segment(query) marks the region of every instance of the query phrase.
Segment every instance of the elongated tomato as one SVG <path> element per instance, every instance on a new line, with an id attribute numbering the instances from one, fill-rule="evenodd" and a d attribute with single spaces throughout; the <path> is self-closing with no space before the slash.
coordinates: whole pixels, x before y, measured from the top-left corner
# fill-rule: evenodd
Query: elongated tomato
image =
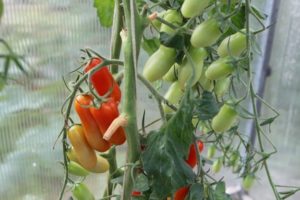
<path id="1" fill-rule="evenodd" d="M 93 169 L 96 165 L 97 160 L 95 151 L 90 147 L 86 139 L 84 134 L 84 130 L 82 126 L 78 125 L 74 125 L 69 129 L 67 134 L 71 144 L 72 144 L 74 150 L 77 158 L 79 162 L 84 168 L 89 169 Z"/>
<path id="2" fill-rule="evenodd" d="M 117 83 L 114 79 L 107 66 L 105 66 L 96 72 L 91 76 L 91 80 L 92 84 L 99 95 L 102 96 L 104 95 L 111 90 L 111 94 L 108 96 L 114 98 L 117 103 L 121 100 L 121 92 L 119 87 Z M 98 65 L 102 63 L 102 59 L 100 58 L 92 58 L 90 62 L 87 65 L 84 70 L 86 73 Z"/>
<path id="3" fill-rule="evenodd" d="M 119 116 L 119 112 L 118 109 L 117 104 L 114 99 L 109 99 L 108 101 L 101 104 L 100 108 L 90 107 L 90 109 L 91 113 L 95 120 L 98 126 L 102 133 L 105 133 L 106 131 L 109 127 L 113 120 Z M 109 141 L 111 143 L 116 145 L 120 145 L 124 143 L 126 139 L 125 131 L 124 131 L 123 127 L 119 127 L 113 135 Z"/>
<path id="4" fill-rule="evenodd" d="M 214 117 L 211 124 L 213 129 L 216 133 L 224 132 L 230 129 L 236 120 L 238 115 L 234 108 L 227 104 L 224 104 L 221 108 L 217 115 Z"/>
<path id="5" fill-rule="evenodd" d="M 183 187 L 179 189 L 178 189 L 174 195 L 174 200 L 185 200 L 186 197 L 189 191 L 189 188 L 187 187 Z"/>
<path id="6" fill-rule="evenodd" d="M 103 139 L 103 134 L 98 127 L 96 120 L 93 117 L 88 106 L 92 106 L 92 96 L 88 95 L 80 95 L 78 96 L 77 96 L 74 103 L 75 109 L 81 121 L 87 141 L 92 148 L 100 152 L 104 152 L 110 148 L 110 143 L 107 141 Z"/>

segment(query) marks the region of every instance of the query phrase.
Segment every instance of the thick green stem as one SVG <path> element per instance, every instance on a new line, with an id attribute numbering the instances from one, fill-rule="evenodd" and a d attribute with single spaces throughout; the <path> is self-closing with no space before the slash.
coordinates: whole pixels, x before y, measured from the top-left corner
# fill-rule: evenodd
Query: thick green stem
<path id="1" fill-rule="evenodd" d="M 122 24 L 122 19 L 123 13 L 120 4 L 121 4 L 121 0 L 115 0 L 114 17 L 112 30 L 111 45 L 111 59 L 117 59 L 120 57 L 121 45 L 121 39 L 120 34 L 123 23 Z M 115 74 L 118 72 L 118 66 L 116 65 L 111 65 L 111 71 L 114 75 Z"/>
<path id="2" fill-rule="evenodd" d="M 131 174 L 137 175 L 131 171 L 135 172 L 132 164 L 135 164 L 140 158 L 140 144 L 137 125 L 136 102 L 136 84 L 137 74 L 136 70 L 137 60 L 139 50 L 139 46 L 141 38 L 140 30 L 141 28 L 140 24 L 138 24 L 139 17 L 136 10 L 135 1 L 131 0 L 123 0 L 123 4 L 127 31 L 121 36 L 122 38 L 124 49 L 124 79 L 125 89 L 123 95 L 123 110 L 127 117 L 128 123 L 125 129 L 126 133 L 128 148 L 127 153 L 125 175 L 124 173 L 123 189 L 122 200 L 129 200 L 131 196 L 131 192 L 133 188 L 134 184 Z"/>

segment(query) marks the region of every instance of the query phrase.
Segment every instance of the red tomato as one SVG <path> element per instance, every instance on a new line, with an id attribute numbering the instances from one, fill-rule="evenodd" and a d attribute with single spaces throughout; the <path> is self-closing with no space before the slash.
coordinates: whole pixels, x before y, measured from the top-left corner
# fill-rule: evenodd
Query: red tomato
<path id="1" fill-rule="evenodd" d="M 139 191 L 132 191 L 131 196 L 137 197 L 141 196 L 142 193 Z"/>
<path id="2" fill-rule="evenodd" d="M 184 200 L 187 195 L 189 191 L 189 188 L 187 187 L 183 187 L 179 189 L 178 189 L 175 194 L 174 196 L 174 200 Z"/>
<path id="3" fill-rule="evenodd" d="M 100 108 L 89 107 L 92 115 L 96 121 L 97 124 L 102 133 L 105 133 L 106 131 L 109 127 L 113 120 L 119 116 L 118 106 L 115 100 L 113 99 L 109 99 L 108 101 L 101 104 Z M 109 141 L 111 143 L 116 145 L 120 145 L 124 143 L 126 139 L 125 131 L 124 131 L 123 127 L 119 127 L 113 135 Z"/>
<path id="4" fill-rule="evenodd" d="M 100 131 L 96 122 L 91 113 L 89 108 L 86 106 L 91 106 L 93 97 L 89 95 L 80 95 L 78 96 L 77 96 L 74 103 L 75 109 L 81 121 L 87 141 L 92 148 L 98 151 L 103 152 L 109 149 L 111 144 L 107 141 L 103 139 L 103 132 Z"/>
<path id="5" fill-rule="evenodd" d="M 92 84 L 99 95 L 102 96 L 104 95 L 112 89 L 111 93 L 109 97 L 115 98 L 113 99 L 117 102 L 119 102 L 121 99 L 121 92 L 119 87 L 117 83 L 114 79 L 107 66 L 106 66 L 104 67 L 103 67 L 92 75 L 91 80 Z M 92 58 L 84 70 L 84 72 L 87 72 L 98 65 L 102 62 L 102 59 L 100 58 Z"/>
<path id="6" fill-rule="evenodd" d="M 185 161 L 193 168 L 197 163 L 197 153 L 194 145 L 193 143 L 190 147 L 188 159 Z M 204 146 L 203 142 L 199 140 L 200 141 L 197 141 L 199 151 L 202 152 L 204 147 Z"/>

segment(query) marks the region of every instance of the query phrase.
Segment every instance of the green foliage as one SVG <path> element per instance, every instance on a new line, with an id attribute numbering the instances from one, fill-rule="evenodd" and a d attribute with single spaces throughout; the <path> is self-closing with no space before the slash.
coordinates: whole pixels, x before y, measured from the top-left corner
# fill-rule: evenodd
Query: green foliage
<path id="1" fill-rule="evenodd" d="M 204 200 L 204 198 L 205 198 L 203 185 L 199 183 L 194 183 L 196 184 L 192 184 L 189 189 L 189 194 L 187 200 Z"/>
<path id="2" fill-rule="evenodd" d="M 4 7 L 3 0 L 0 0 L 0 21 L 1 19 L 4 11 Z"/>
<path id="3" fill-rule="evenodd" d="M 111 27 L 112 25 L 113 20 L 114 6 L 114 0 L 94 0 L 94 6 L 97 10 L 97 14 L 100 22 L 102 26 L 107 27 Z"/>
<path id="4" fill-rule="evenodd" d="M 157 131 L 150 132 L 147 138 L 147 144 L 145 152 L 143 152 L 142 157 L 145 173 L 146 171 L 152 191 L 151 197 L 163 198 L 173 193 L 179 188 L 192 183 L 195 179 L 195 175 L 190 167 L 185 163 L 184 159 L 187 155 L 189 147 L 193 140 L 193 136 L 192 113 L 194 106 L 194 104 L 189 92 L 187 92 L 182 101 L 180 107 L 174 116 L 163 126 Z"/>
<path id="5" fill-rule="evenodd" d="M 152 39 L 143 38 L 142 44 L 141 44 L 143 49 L 149 54 L 149 56 L 153 54 L 159 47 L 160 43 L 158 38 L 150 38 Z"/>
<path id="6" fill-rule="evenodd" d="M 213 93 L 206 91 L 204 91 L 201 97 L 196 102 L 196 112 L 200 120 L 207 120 L 211 119 L 218 113 L 219 109 L 219 107 L 213 95 Z"/>

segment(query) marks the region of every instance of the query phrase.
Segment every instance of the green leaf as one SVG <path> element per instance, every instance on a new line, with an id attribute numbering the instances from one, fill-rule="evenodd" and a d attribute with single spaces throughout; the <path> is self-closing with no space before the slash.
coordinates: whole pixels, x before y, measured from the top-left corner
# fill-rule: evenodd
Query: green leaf
<path id="1" fill-rule="evenodd" d="M 220 182 L 218 183 L 217 183 L 216 187 L 213 193 L 214 193 L 214 200 L 231 200 L 230 196 L 227 193 L 226 195 L 225 189 L 226 191 L 225 184 L 224 182 Z"/>
<path id="2" fill-rule="evenodd" d="M 97 14 L 100 22 L 102 26 L 106 27 L 110 27 L 112 26 L 114 11 L 114 0 L 94 0 L 94 6 L 97 10 Z"/>
<path id="3" fill-rule="evenodd" d="M 205 198 L 203 185 L 199 183 L 196 183 L 192 185 L 189 190 L 189 194 L 187 200 L 204 200 L 204 198 Z"/>
<path id="4" fill-rule="evenodd" d="M 160 43 L 158 38 L 146 39 L 145 37 L 142 42 L 142 47 L 149 55 L 149 56 L 153 54 L 159 47 Z"/>
<path id="5" fill-rule="evenodd" d="M 157 131 L 150 132 L 147 137 L 147 145 L 145 150 L 142 155 L 142 160 L 144 164 L 144 169 L 148 177 L 152 191 L 150 199 L 159 199 L 166 198 L 167 196 L 172 194 L 179 188 L 190 184 L 194 181 L 195 177 L 191 167 L 187 165 L 184 159 L 188 153 L 189 147 L 192 143 L 193 137 L 192 112 L 195 104 L 191 98 L 191 91 L 187 89 L 187 92 L 183 99 L 179 108 L 175 115 Z"/>
<path id="6" fill-rule="evenodd" d="M 184 48 L 185 44 L 184 36 L 180 34 L 170 35 L 164 32 L 161 32 L 160 35 L 160 40 L 161 44 L 168 47 L 177 49 L 182 50 Z"/>
<path id="7" fill-rule="evenodd" d="M 3 14 L 4 10 L 4 7 L 3 0 L 0 0 L 0 21 Z"/>
<path id="8" fill-rule="evenodd" d="M 219 107 L 212 93 L 207 91 L 204 91 L 201 98 L 196 101 L 196 113 L 198 114 L 198 118 L 201 120 L 206 120 L 211 119 L 218 113 L 219 109 Z"/>
<path id="9" fill-rule="evenodd" d="M 140 191 L 142 192 L 146 191 L 150 189 L 149 184 L 148 178 L 143 174 L 139 174 L 136 179 L 135 182 L 134 190 Z"/>

